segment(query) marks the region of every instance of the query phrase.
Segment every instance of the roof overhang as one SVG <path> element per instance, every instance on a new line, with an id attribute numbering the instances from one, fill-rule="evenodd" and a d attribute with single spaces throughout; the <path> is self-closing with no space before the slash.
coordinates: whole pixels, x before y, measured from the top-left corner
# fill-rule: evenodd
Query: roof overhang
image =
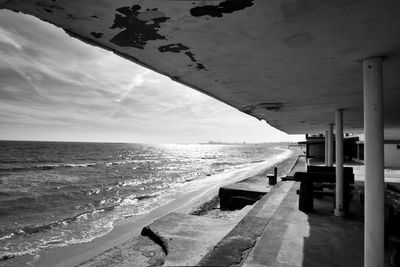
<path id="1" fill-rule="evenodd" d="M 61 27 L 69 34 L 86 42 L 109 50 L 130 60 L 170 77 L 174 80 L 207 94 L 257 118 L 265 120 L 271 125 L 289 134 L 316 133 L 324 131 L 334 120 L 334 110 L 344 108 L 344 127 L 347 132 L 363 132 L 363 108 L 362 59 L 374 56 L 384 56 L 385 139 L 391 139 L 400 137 L 400 48 L 400 1 L 393 0 L 337 1 L 294 0 L 280 1 L 251 0 L 231 1 L 167 1 L 145 0 L 141 1 L 105 0 L 74 1 L 70 0 L 14 0 L 0 1 L 0 7 L 29 14 Z"/>

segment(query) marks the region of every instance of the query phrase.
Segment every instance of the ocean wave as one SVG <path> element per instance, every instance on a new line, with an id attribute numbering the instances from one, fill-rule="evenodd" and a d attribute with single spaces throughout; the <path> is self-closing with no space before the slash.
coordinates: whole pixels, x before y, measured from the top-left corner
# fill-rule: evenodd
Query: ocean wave
<path id="1" fill-rule="evenodd" d="M 152 194 L 145 194 L 137 196 L 136 195 L 136 199 L 140 201 L 141 200 L 149 199 L 154 198 L 160 195 L 159 193 L 154 193 Z"/>
<path id="2" fill-rule="evenodd" d="M 0 183 L 6 187 L 0 191 L 0 213 L 7 216 L 3 227 L 7 227 L 6 231 L 0 230 L 0 243 L 5 244 L 0 250 L 0 256 L 11 253 L 25 253 L 31 249 L 39 250 L 88 241 L 111 230 L 114 223 L 127 217 L 145 214 L 173 200 L 193 185 L 197 186 L 210 181 L 227 177 L 227 175 L 215 175 L 221 172 L 235 171 L 236 168 L 241 168 L 244 160 L 246 166 L 252 164 L 256 166 L 262 163 L 259 159 L 265 156 L 266 161 L 275 160 L 274 155 L 281 152 L 273 150 L 269 147 L 261 150 L 251 146 L 244 146 L 239 149 L 232 146 L 226 147 L 198 147 L 180 146 L 178 150 L 174 147 L 153 147 L 109 145 L 88 144 L 54 146 L 54 150 L 41 149 L 39 145 L 32 156 L 28 153 L 17 155 L 8 162 L 0 163 Z M 37 161 L 38 155 L 44 160 Z"/>
<path id="3" fill-rule="evenodd" d="M 118 182 L 117 185 L 122 187 L 126 187 L 128 186 L 132 187 L 136 187 L 140 185 L 144 184 L 149 181 L 138 179 L 132 179 L 134 180 L 120 181 Z"/>
<path id="4" fill-rule="evenodd" d="M 1 237 L 0 236 L 0 241 L 5 240 L 11 238 L 16 234 L 12 233 L 11 234 L 5 235 Z"/>
<path id="5" fill-rule="evenodd" d="M 129 163 L 149 163 L 155 163 L 160 162 L 160 159 L 139 159 L 141 160 L 135 159 L 137 160 L 126 160 L 116 161 L 106 162 L 105 165 L 108 166 L 119 165 L 123 165 Z"/>
<path id="6" fill-rule="evenodd" d="M 14 236 L 28 235 L 37 233 L 52 229 L 58 226 L 69 224 L 72 222 L 84 219 L 88 219 L 89 216 L 102 212 L 110 211 L 116 208 L 120 204 L 118 203 L 107 206 L 97 208 L 89 211 L 85 211 L 74 215 L 69 217 L 64 218 L 60 220 L 47 223 L 39 225 L 30 225 L 24 226 L 13 231 L 0 238 L 0 240 L 4 239 L 8 239 Z"/>
<path id="7" fill-rule="evenodd" d="M 260 160 L 256 160 L 249 162 L 252 163 L 258 163 L 263 162 L 266 160 L 264 159 Z"/>
<path id="8" fill-rule="evenodd" d="M 12 196 L 12 194 L 8 192 L 0 191 L 0 197 L 3 197 Z"/>
<path id="9" fill-rule="evenodd" d="M 201 157 L 201 159 L 217 159 L 217 157 L 215 156 L 205 156 Z"/>
<path id="10" fill-rule="evenodd" d="M 39 165 L 24 167 L 18 167 L 0 168 L 0 172 L 16 172 L 23 171 L 42 170 L 51 170 L 59 168 L 76 168 L 93 167 L 97 165 L 96 163 L 70 163 L 66 164 L 49 164 Z"/>
<path id="11" fill-rule="evenodd" d="M 155 198 L 159 196 L 160 196 L 160 192 L 156 192 L 156 193 L 145 194 L 139 195 L 132 195 L 125 198 L 121 201 L 121 205 L 129 205 L 137 203 L 137 201 L 141 201 L 143 200 Z"/>
<path id="12" fill-rule="evenodd" d="M 72 168 L 77 167 L 92 167 L 98 165 L 95 163 L 81 163 L 77 164 L 65 164 L 61 166 L 64 167 L 74 167 Z"/>
<path id="13" fill-rule="evenodd" d="M 228 166 L 237 165 L 236 163 L 230 162 L 217 162 L 210 164 L 213 166 L 217 166 L 226 165 Z M 239 164 L 241 163 L 237 163 Z"/>
<path id="14" fill-rule="evenodd" d="M 4 212 L 5 210 L 18 208 L 19 209 L 41 209 L 46 208 L 50 205 L 54 205 L 56 203 L 65 203 L 71 201 L 84 197 L 81 191 L 77 191 L 58 190 L 55 192 L 49 192 L 38 194 L 23 194 L 25 195 L 8 194 L 9 198 L 4 199 L 1 201 L 0 210 Z M 52 204 L 48 202 L 52 202 Z"/>
<path id="15" fill-rule="evenodd" d="M 8 233 L 3 236 L 0 236 L 0 240 L 8 239 L 14 236 L 28 235 L 37 233 L 52 229 L 58 226 L 69 224 L 75 221 L 88 219 L 91 216 L 96 214 L 100 212 L 107 212 L 113 210 L 121 205 L 126 205 L 133 204 L 138 201 L 141 201 L 158 197 L 161 194 L 158 192 L 156 193 L 145 194 L 139 195 L 133 195 L 125 198 L 121 198 L 115 201 L 115 203 L 107 206 L 103 206 L 90 210 L 81 212 L 71 216 L 55 221 L 37 225 L 27 225 L 19 228 Z"/>
<path id="16" fill-rule="evenodd" d="M 6 167 L 0 168 L 0 172 L 21 172 L 25 171 L 46 170 L 51 170 L 61 168 L 82 168 L 93 167 L 101 165 L 106 165 L 107 167 L 119 165 L 123 165 L 129 163 L 136 163 L 147 164 L 160 162 L 160 160 L 150 159 L 144 159 L 142 160 L 130 160 L 114 161 L 103 163 L 96 163 L 92 162 L 88 163 L 68 163 L 46 164 L 41 164 L 37 165 L 20 167 L 21 166 L 10 167 Z"/>
<path id="17" fill-rule="evenodd" d="M 12 254 L 7 254 L 1 255 L 0 253 L 0 261 L 3 261 L 11 259 L 15 257 L 16 256 L 18 255 Z"/>
<path id="18" fill-rule="evenodd" d="M 187 183 L 195 180 L 199 178 L 197 177 L 191 177 L 193 178 L 188 178 L 181 183 Z"/>

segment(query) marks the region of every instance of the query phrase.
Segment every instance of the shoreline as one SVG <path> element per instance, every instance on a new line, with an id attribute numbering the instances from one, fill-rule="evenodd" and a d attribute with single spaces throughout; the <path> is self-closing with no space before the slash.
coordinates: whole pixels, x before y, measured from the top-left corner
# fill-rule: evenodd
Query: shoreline
<path id="1" fill-rule="evenodd" d="M 82 243 L 46 250 L 39 252 L 39 256 L 31 255 L 21 256 L 0 262 L 1 266 L 18 265 L 43 266 L 74 266 L 83 264 L 95 258 L 106 251 L 119 246 L 140 235 L 142 228 L 165 215 L 172 212 L 177 212 L 186 214 L 190 214 L 199 209 L 204 209 L 201 213 L 206 214 L 215 207 L 215 198 L 218 194 L 219 187 L 240 181 L 255 175 L 268 173 L 273 166 L 289 161 L 296 153 L 296 149 L 279 148 L 285 151 L 276 158 L 271 159 L 245 167 L 224 173 L 220 173 L 182 185 L 182 190 L 174 196 L 174 200 L 153 210 L 146 214 L 133 216 L 114 223 L 114 227 L 110 232 L 87 243 Z M 214 199 L 214 204 L 207 207 L 202 206 Z"/>

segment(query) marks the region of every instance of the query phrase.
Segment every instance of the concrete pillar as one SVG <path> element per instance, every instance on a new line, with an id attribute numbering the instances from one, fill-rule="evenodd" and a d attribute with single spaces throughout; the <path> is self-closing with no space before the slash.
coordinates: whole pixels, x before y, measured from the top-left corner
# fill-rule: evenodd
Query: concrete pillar
<path id="1" fill-rule="evenodd" d="M 382 69 L 382 59 L 378 57 L 363 59 L 364 108 L 365 158 L 365 216 L 364 239 L 364 266 L 368 267 L 377 266 L 384 266 L 384 143 L 383 120 L 383 92 Z"/>
<path id="2" fill-rule="evenodd" d="M 328 166 L 328 131 L 326 131 L 325 136 L 325 166 Z"/>
<path id="3" fill-rule="evenodd" d="M 334 146 L 333 137 L 333 123 L 329 124 L 328 133 L 328 166 L 333 166 L 334 151 L 333 144 Z"/>
<path id="4" fill-rule="evenodd" d="M 335 208 L 334 212 L 335 216 L 340 216 L 340 217 L 344 216 L 344 197 L 343 193 L 344 191 L 343 186 L 344 188 L 343 177 L 343 109 L 338 109 L 335 114 L 336 134 L 336 179 L 335 202 Z"/>

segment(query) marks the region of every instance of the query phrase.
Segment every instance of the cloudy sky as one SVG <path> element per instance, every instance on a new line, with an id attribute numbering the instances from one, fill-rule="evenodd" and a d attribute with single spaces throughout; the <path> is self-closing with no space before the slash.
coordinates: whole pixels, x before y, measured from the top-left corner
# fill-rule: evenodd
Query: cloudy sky
<path id="1" fill-rule="evenodd" d="M 94 141 L 157 143 L 193 143 L 210 141 L 243 142 L 294 141 L 303 138 L 285 134 L 256 119 L 205 95 L 172 81 L 168 78 L 144 68 L 101 49 L 87 45 L 66 35 L 63 31 L 49 24 L 29 16 L 0 9 L 0 139 L 7 140 Z"/>

